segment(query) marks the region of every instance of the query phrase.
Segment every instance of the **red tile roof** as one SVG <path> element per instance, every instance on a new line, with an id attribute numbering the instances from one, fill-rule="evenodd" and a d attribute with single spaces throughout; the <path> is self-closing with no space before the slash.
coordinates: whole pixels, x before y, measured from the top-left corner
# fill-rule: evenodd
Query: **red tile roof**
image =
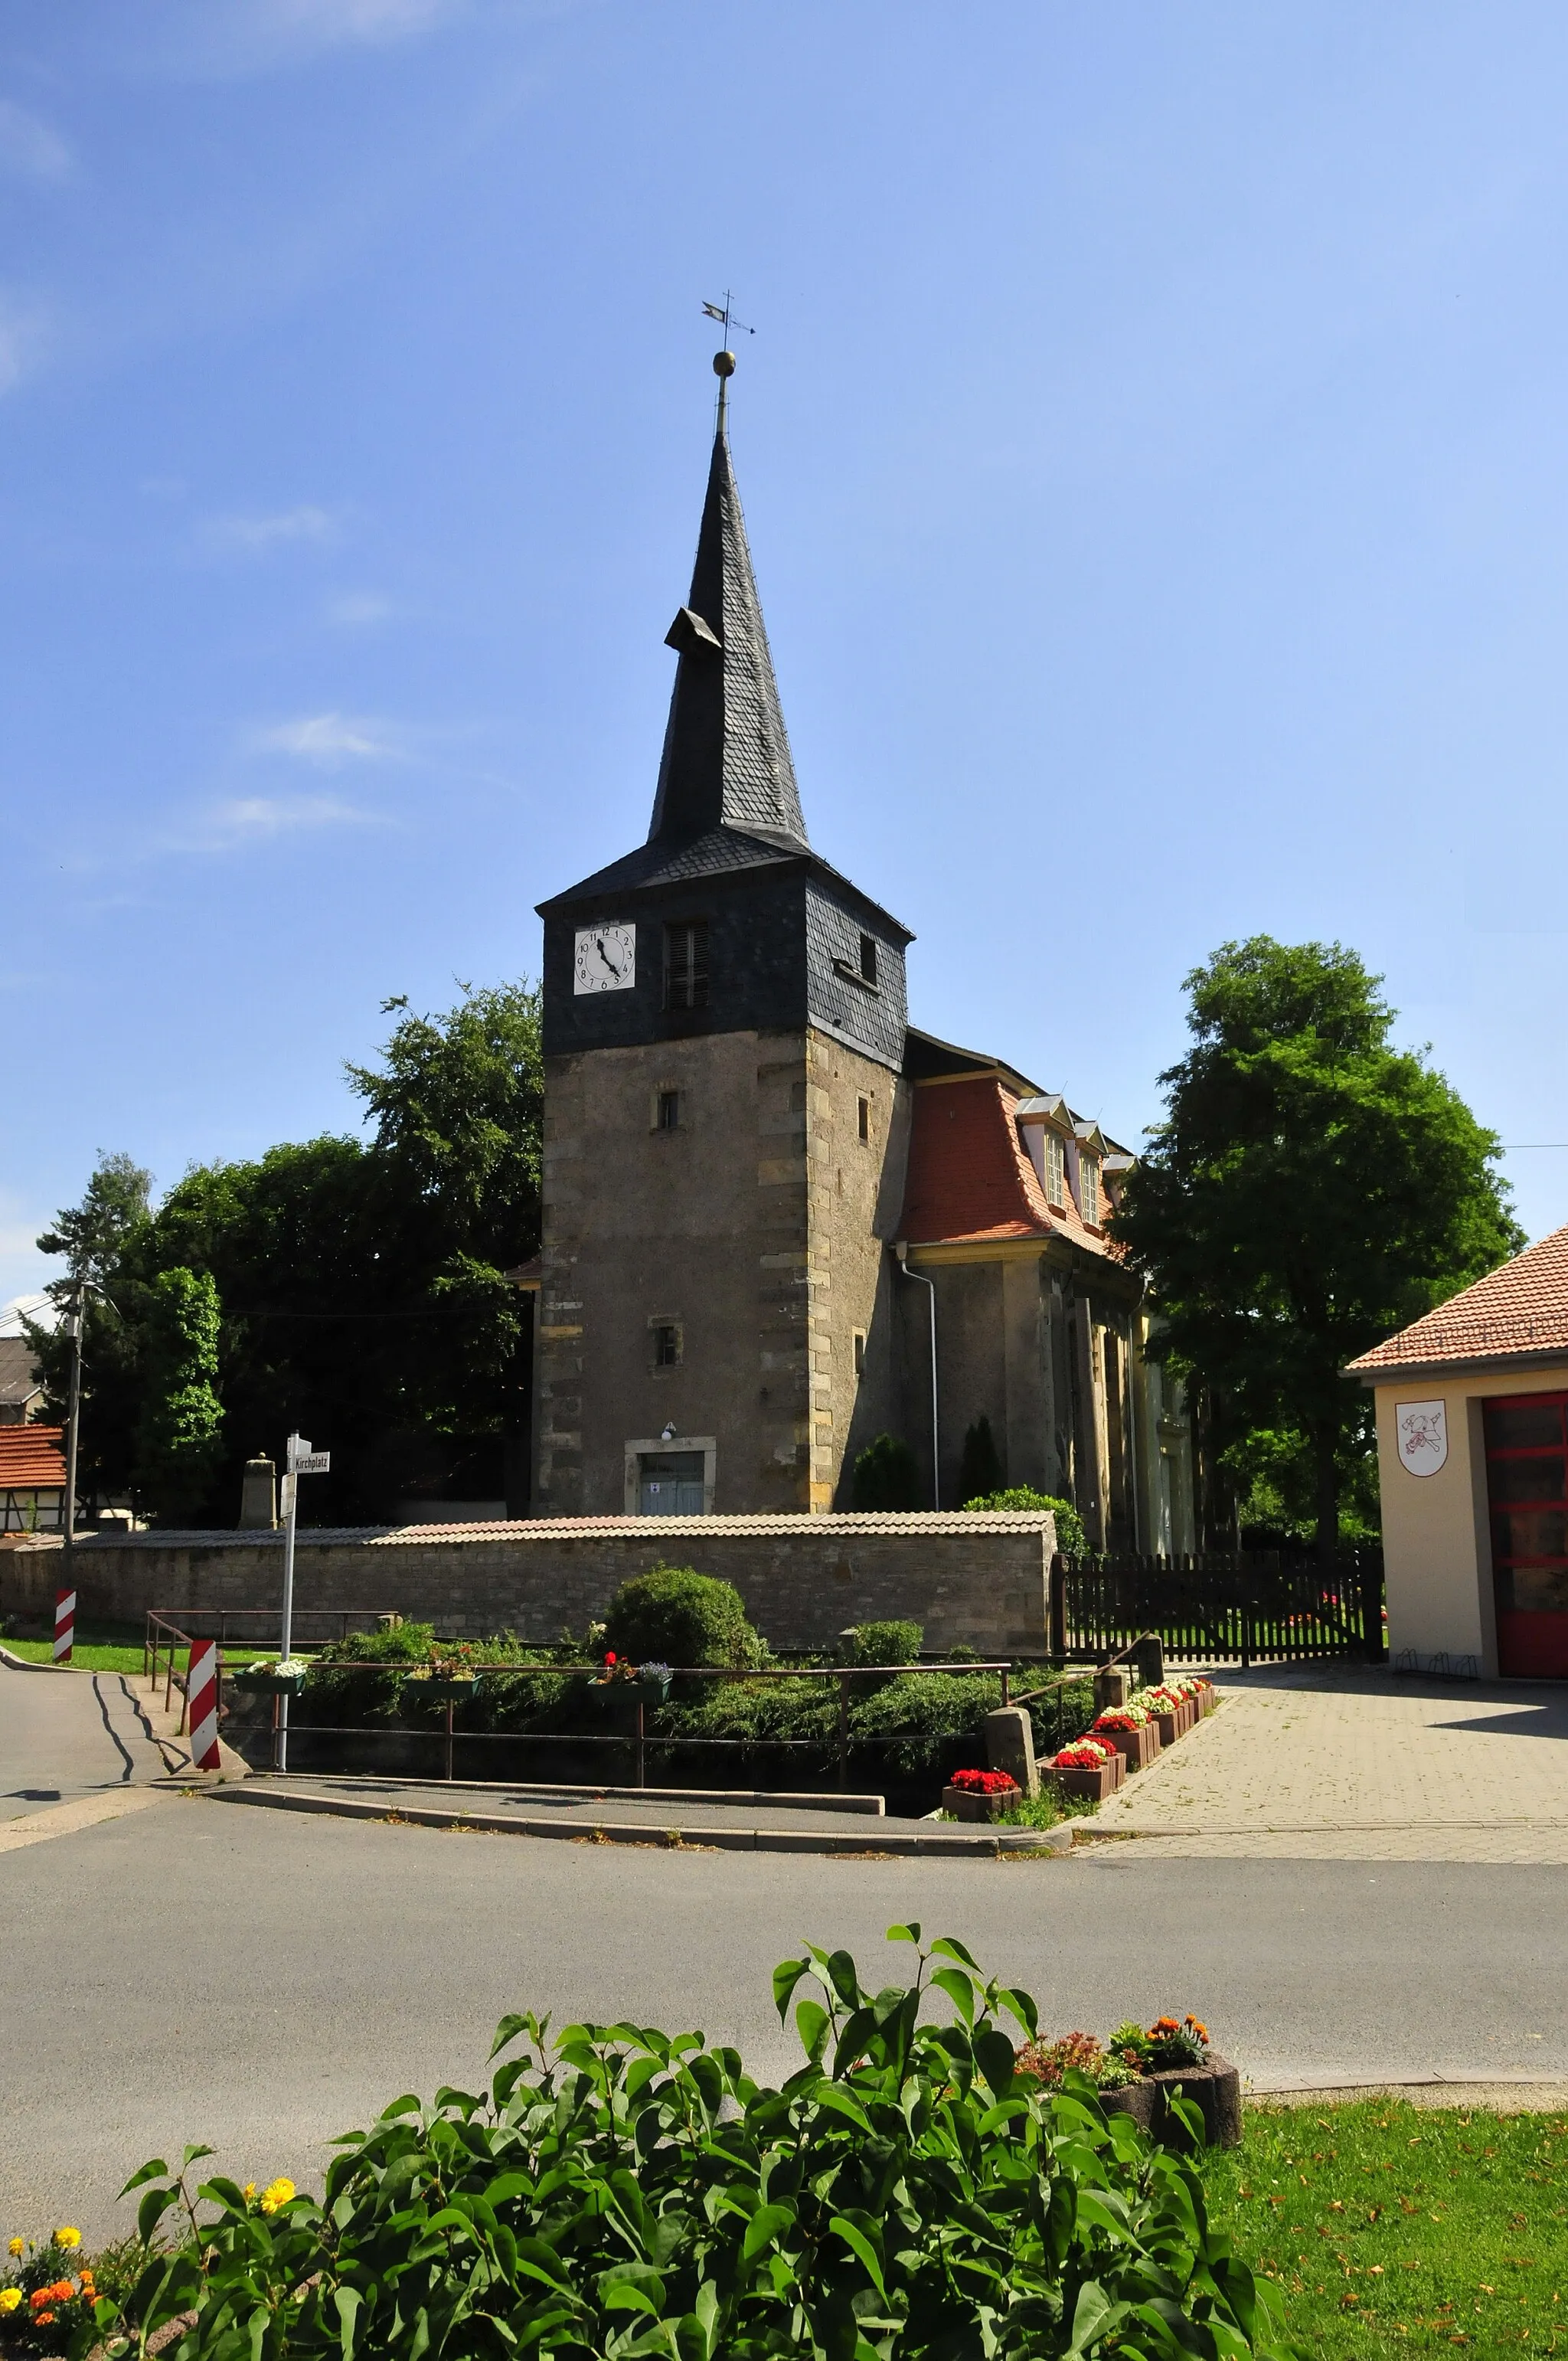
<path id="1" fill-rule="evenodd" d="M 1351 1372 L 1372 1377 L 1382 1371 L 1530 1356 L 1561 1359 L 1568 1353 L 1568 1226 L 1563 1227 L 1348 1365 Z"/>
<path id="2" fill-rule="evenodd" d="M 996 1074 L 916 1085 L 901 1235 L 913 1245 L 1067 1236 L 1102 1256 L 1113 1251 L 1102 1233 L 1085 1227 L 1070 1200 L 1059 1212 L 1050 1207 L 1014 1117 L 1020 1099 Z"/>
<path id="3" fill-rule="evenodd" d="M 65 1460 L 59 1447 L 63 1439 L 63 1430 L 27 1423 L 0 1426 L 0 1489 L 64 1488 L 67 1473 Z"/>

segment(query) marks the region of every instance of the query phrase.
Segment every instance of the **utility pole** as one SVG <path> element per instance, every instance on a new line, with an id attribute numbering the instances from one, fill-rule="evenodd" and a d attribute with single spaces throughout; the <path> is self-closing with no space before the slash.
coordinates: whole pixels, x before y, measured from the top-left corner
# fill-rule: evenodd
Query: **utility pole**
<path id="1" fill-rule="evenodd" d="M 288 1438 L 285 1477 L 286 1505 L 283 1589 L 279 1664 L 285 1664 L 291 1660 L 299 1476 L 303 1474 L 323 1473 L 330 1470 L 330 1454 L 313 1452 L 310 1442 L 293 1432 Z M 289 1695 L 285 1689 L 278 1696 L 279 1716 L 275 1743 L 275 1769 L 281 1773 L 287 1771 L 288 1719 Z"/>
<path id="2" fill-rule="evenodd" d="M 72 1307 L 66 1323 L 72 1347 L 69 1396 L 67 1443 L 67 1479 L 65 1503 L 65 1541 L 68 1549 L 73 1545 L 75 1535 L 76 1491 L 84 1320 L 85 1282 L 79 1275 L 74 1281 Z"/>

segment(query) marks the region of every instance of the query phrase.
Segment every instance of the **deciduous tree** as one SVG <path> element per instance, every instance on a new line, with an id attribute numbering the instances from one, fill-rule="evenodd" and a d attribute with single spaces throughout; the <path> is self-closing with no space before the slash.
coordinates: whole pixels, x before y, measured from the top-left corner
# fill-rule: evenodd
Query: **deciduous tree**
<path id="1" fill-rule="evenodd" d="M 1192 1048 L 1162 1078 L 1168 1112 L 1130 1177 L 1113 1232 L 1147 1283 L 1165 1323 L 1152 1349 L 1224 1397 L 1240 1429 L 1297 1428 L 1307 1437 L 1314 1466 L 1319 1551 L 1336 1546 L 1342 1456 L 1346 1439 L 1365 1433 L 1365 1395 L 1341 1373 L 1353 1357 L 1497 1264 L 1524 1243 L 1495 1166 L 1499 1144 L 1424 1054 L 1392 1046 L 1393 1012 L 1357 955 L 1337 944 L 1285 945 L 1265 936 L 1226 944 L 1187 979 Z"/>

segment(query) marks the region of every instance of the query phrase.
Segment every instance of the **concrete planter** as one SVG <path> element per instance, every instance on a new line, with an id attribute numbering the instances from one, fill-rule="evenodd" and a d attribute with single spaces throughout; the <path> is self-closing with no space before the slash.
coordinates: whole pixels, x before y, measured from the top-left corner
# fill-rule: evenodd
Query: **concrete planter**
<path id="1" fill-rule="evenodd" d="M 1089 1799 L 1095 1803 L 1102 1802 L 1123 1784 L 1125 1775 L 1125 1763 L 1119 1751 L 1111 1760 L 1097 1766 L 1052 1766 L 1049 1774 L 1060 1795 Z"/>
<path id="2" fill-rule="evenodd" d="M 1152 2137 L 1164 2138 L 1169 2130 L 1184 2139 L 1169 2112 L 1169 2098 L 1176 2090 L 1201 2110 L 1208 2145 L 1219 2147 L 1237 2147 L 1242 2139 L 1242 2104 L 1239 2070 L 1228 2061 L 1212 2052 L 1205 2066 L 1157 2071 L 1119 2091 L 1102 2093 L 1101 2103 L 1106 2113 L 1129 2113 Z"/>
<path id="3" fill-rule="evenodd" d="M 1160 1734 L 1157 1724 L 1150 1722 L 1131 1730 L 1093 1730 L 1094 1737 L 1116 1747 L 1130 1773 L 1147 1767 L 1155 1760 L 1160 1750 Z"/>
<path id="4" fill-rule="evenodd" d="M 1196 1704 L 1200 1718 L 1206 1717 L 1213 1712 L 1217 1704 L 1217 1695 L 1212 1684 L 1205 1681 L 1201 1686 Z"/>
<path id="5" fill-rule="evenodd" d="M 1174 1745 L 1180 1735 L 1184 1734 L 1188 1725 L 1183 1718 L 1184 1708 L 1174 1708 L 1168 1712 L 1157 1713 L 1155 1717 L 1155 1725 L 1158 1730 L 1161 1749 Z"/>
<path id="6" fill-rule="evenodd" d="M 942 1808 L 959 1821 L 988 1822 L 998 1820 L 1022 1800 L 1022 1791 L 1015 1787 L 1002 1793 L 986 1795 L 953 1786 L 946 1786 L 942 1792 Z"/>

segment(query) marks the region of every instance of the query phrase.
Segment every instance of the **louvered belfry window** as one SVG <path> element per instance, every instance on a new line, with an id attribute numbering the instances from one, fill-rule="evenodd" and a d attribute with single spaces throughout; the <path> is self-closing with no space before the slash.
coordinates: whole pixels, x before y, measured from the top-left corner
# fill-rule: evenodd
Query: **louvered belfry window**
<path id="1" fill-rule="evenodd" d="M 664 1005 L 668 1010 L 695 1009 L 708 1004 L 708 928 L 706 919 L 666 923 L 664 930 Z"/>

